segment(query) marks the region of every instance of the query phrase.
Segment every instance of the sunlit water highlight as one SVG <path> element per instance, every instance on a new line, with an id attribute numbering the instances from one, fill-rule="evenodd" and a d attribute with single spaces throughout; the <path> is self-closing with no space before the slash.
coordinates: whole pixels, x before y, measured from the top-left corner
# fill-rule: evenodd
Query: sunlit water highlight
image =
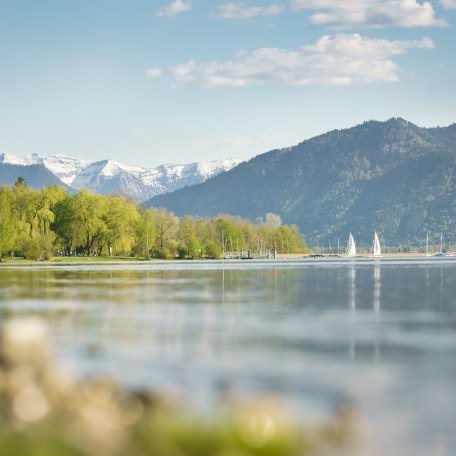
<path id="1" fill-rule="evenodd" d="M 60 358 L 73 363 L 83 375 L 111 374 L 130 388 L 172 391 L 183 395 L 196 407 L 209 411 L 219 395 L 228 391 L 241 397 L 262 393 L 283 395 L 304 417 L 322 417 L 339 404 L 349 401 L 359 408 L 376 447 L 397 455 L 456 455 L 456 292 L 456 258 L 384 259 L 286 261 L 97 263 L 87 264 L 0 265 L 0 321 L 16 316 L 38 314 L 50 322 Z"/>

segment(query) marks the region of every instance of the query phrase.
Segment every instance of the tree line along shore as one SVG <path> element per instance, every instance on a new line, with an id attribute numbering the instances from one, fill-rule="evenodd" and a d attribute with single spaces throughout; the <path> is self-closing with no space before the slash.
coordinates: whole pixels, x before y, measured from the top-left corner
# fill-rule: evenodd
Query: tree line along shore
<path id="1" fill-rule="evenodd" d="M 134 257 L 139 259 L 168 258 L 194 259 L 199 258 L 218 259 L 226 252 L 248 251 L 254 253 L 267 250 L 276 251 L 281 254 L 309 253 L 306 243 L 296 226 L 282 225 L 280 218 L 274 214 L 266 214 L 264 218 L 254 222 L 228 215 L 221 215 L 211 218 L 199 218 L 188 216 L 179 218 L 169 211 L 159 208 L 147 209 L 124 197 L 112 195 L 104 196 L 83 190 L 71 196 L 62 186 L 48 186 L 38 190 L 29 189 L 24 179 L 18 178 L 14 186 L 0 186 L 0 259 L 7 257 L 17 257 L 32 260 L 47 260 L 54 256 Z"/>

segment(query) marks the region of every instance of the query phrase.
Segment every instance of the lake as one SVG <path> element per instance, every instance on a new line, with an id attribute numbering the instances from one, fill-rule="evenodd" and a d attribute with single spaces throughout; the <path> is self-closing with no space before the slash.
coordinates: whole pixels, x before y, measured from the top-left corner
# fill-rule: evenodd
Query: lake
<path id="1" fill-rule="evenodd" d="M 229 391 L 241 398 L 265 393 L 280 395 L 303 417 L 314 419 L 325 417 L 341 404 L 350 403 L 358 409 L 369 437 L 380 454 L 403 455 L 456 455 L 456 303 L 456 258 L 362 259 L 354 260 L 337 259 L 250 261 L 225 261 L 78 263 L 16 265 L 12 263 L 0 264 L 0 318 L 2 322 L 10 318 L 33 314 L 46 318 L 52 329 L 58 357 L 75 365 L 83 376 L 109 374 L 130 388 L 172 391 L 182 395 L 197 409 L 209 412 L 222 393 Z"/>

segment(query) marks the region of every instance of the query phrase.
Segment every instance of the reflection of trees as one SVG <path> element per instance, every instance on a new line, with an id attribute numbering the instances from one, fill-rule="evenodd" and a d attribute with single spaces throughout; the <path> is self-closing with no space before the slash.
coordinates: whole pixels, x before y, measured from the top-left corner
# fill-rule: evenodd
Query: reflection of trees
<path id="1" fill-rule="evenodd" d="M 40 264 L 24 267 L 8 266 L 0 268 L 0 316 L 4 319 L 12 315 L 36 313 L 44 316 L 69 345 L 79 347 L 85 343 L 100 344 L 114 354 L 128 346 L 146 351 L 151 357 L 174 358 L 199 357 L 211 360 L 220 355 L 235 356 L 245 343 L 275 345 L 279 351 L 286 346 L 288 337 L 295 342 L 302 339 L 313 342 L 304 350 L 327 350 L 333 356 L 333 337 L 340 339 L 353 358 L 362 355 L 368 346 L 379 358 L 384 327 L 379 315 L 375 317 L 373 310 L 387 312 L 403 309 L 444 309 L 453 302 L 454 289 L 452 277 L 454 271 L 445 263 L 434 263 L 427 267 L 399 268 L 380 262 L 371 263 L 327 262 L 271 262 L 266 263 L 224 262 L 173 262 L 46 265 Z M 327 316 L 338 318 L 337 323 L 344 334 L 327 335 Z M 359 328 L 359 322 L 366 317 L 373 326 L 367 337 Z M 321 325 L 322 340 L 318 339 L 312 331 L 305 333 L 313 325 Z"/>
<path id="2" fill-rule="evenodd" d="M 160 304 L 170 302 L 199 303 L 204 302 L 218 305 L 224 299 L 226 303 L 269 301 L 273 304 L 284 302 L 293 302 L 294 297 L 300 290 L 299 271 L 274 269 L 266 270 L 221 270 L 217 268 L 212 270 L 202 269 L 188 270 L 128 268 L 120 265 L 111 266 L 37 266 L 14 268 L 5 268 L 0 271 L 0 301 L 31 300 L 77 300 L 83 302 L 107 301 L 127 304 L 141 302 Z M 223 273 L 223 295 L 220 284 Z"/>

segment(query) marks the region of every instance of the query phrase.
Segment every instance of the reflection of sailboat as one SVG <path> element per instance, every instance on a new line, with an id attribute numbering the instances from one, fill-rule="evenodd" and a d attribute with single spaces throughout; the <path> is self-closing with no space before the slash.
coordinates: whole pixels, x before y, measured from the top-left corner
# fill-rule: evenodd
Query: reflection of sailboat
<path id="1" fill-rule="evenodd" d="M 356 255 L 356 245 L 353 237 L 351 233 L 350 233 L 347 247 L 346 251 L 346 255 L 350 257 L 355 257 Z"/>
<path id="2" fill-rule="evenodd" d="M 349 271 L 348 273 L 349 283 L 349 288 L 350 294 L 349 299 L 350 303 L 350 307 L 352 310 L 356 310 L 356 271 L 353 263 L 352 266 Z"/>
<path id="3" fill-rule="evenodd" d="M 381 255 L 381 248 L 378 236 L 376 232 L 374 234 L 374 238 L 372 247 L 371 251 L 372 255 L 376 257 L 380 257 Z"/>
<path id="4" fill-rule="evenodd" d="M 349 301 L 350 308 L 353 314 L 355 314 L 357 305 L 356 300 L 356 273 L 355 264 L 353 261 L 349 270 L 348 268 L 347 281 L 347 286 L 349 293 L 348 297 Z M 356 359 L 356 331 L 350 331 L 351 336 L 349 350 L 351 359 Z"/>
<path id="5" fill-rule="evenodd" d="M 373 306 L 375 311 L 379 313 L 381 306 L 381 273 L 380 264 L 382 263 L 376 263 L 376 265 L 374 269 L 374 295 Z"/>

